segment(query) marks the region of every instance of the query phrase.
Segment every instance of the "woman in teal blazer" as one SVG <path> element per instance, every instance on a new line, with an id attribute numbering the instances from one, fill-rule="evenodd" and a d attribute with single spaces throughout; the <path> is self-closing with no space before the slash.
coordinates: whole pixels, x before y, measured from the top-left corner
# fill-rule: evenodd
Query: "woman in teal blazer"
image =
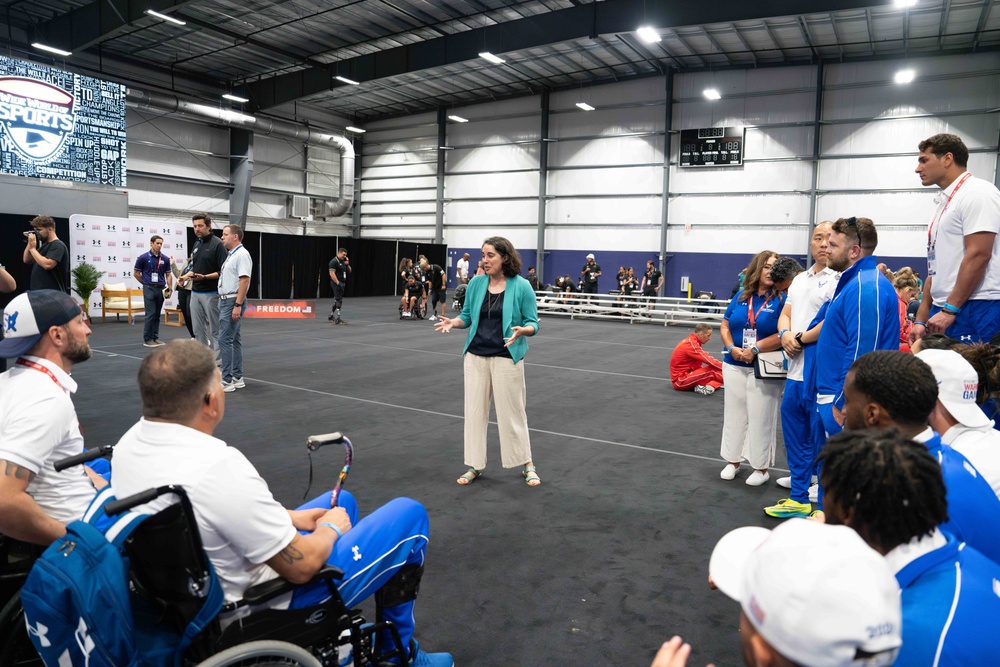
<path id="1" fill-rule="evenodd" d="M 539 326 L 535 293 L 528 282 L 519 275 L 522 265 L 520 255 L 508 239 L 491 236 L 482 246 L 484 275 L 476 275 L 468 284 L 463 310 L 458 318 L 438 320 L 434 328 L 443 333 L 462 328 L 469 328 L 464 350 L 465 419 L 464 436 L 465 463 L 470 469 L 456 480 L 464 486 L 479 478 L 487 463 L 487 430 L 491 398 L 495 406 L 500 436 L 502 466 L 506 469 L 524 465 L 522 474 L 530 487 L 541 483 L 532 459 L 526 416 L 526 393 L 522 360 L 528 348 L 527 338 L 538 332 Z"/>

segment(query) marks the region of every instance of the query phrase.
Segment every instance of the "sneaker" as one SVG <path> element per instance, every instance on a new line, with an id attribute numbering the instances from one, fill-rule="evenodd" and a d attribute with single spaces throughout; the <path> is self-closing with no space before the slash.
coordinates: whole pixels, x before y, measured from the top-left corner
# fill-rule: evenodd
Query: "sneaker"
<path id="1" fill-rule="evenodd" d="M 437 320 L 437 317 L 435 315 L 431 315 L 428 319 L 428 321 L 433 321 Z"/>
<path id="2" fill-rule="evenodd" d="M 232 384 L 235 388 L 240 389 L 247 387 L 244 380 L 241 376 L 240 378 L 233 378 Z"/>
<path id="3" fill-rule="evenodd" d="M 791 476 L 786 476 L 777 479 L 776 484 L 780 487 L 787 489 L 791 488 Z"/>
<path id="4" fill-rule="evenodd" d="M 237 388 L 235 384 L 236 383 L 223 381 L 221 382 L 224 393 L 230 393 L 235 392 Z"/>
<path id="5" fill-rule="evenodd" d="M 454 661 L 451 654 L 442 652 L 440 653 L 427 653 L 419 649 L 419 646 L 416 640 L 411 640 L 410 654 L 411 656 L 408 664 L 413 667 L 454 667 Z"/>
<path id="6" fill-rule="evenodd" d="M 769 480 L 769 473 L 758 470 L 755 470 L 747 479 L 745 483 L 750 486 L 759 486 L 765 483 Z"/>
<path id="7" fill-rule="evenodd" d="M 333 314 L 330 314 L 328 317 L 328 321 L 335 321 L 335 318 Z"/>
<path id="8" fill-rule="evenodd" d="M 694 392 L 703 395 L 709 395 L 713 394 L 715 390 L 714 387 L 707 385 L 699 385 L 694 388 Z"/>
<path id="9" fill-rule="evenodd" d="M 166 345 L 164 343 L 158 339 L 155 339 L 154 342 L 157 347 Z"/>
<path id="10" fill-rule="evenodd" d="M 720 472 L 720 477 L 725 480 L 733 480 L 737 473 L 738 467 L 730 463 Z"/>
<path id="11" fill-rule="evenodd" d="M 809 488 L 809 498 L 811 503 L 818 503 L 818 484 L 812 484 Z"/>
<path id="12" fill-rule="evenodd" d="M 339 320 L 335 322 L 335 324 L 340 325 L 346 325 L 350 324 L 346 321 L 344 320 Z"/>
<path id="13" fill-rule="evenodd" d="M 775 505 L 764 508 L 765 514 L 772 517 L 777 518 L 808 517 L 812 511 L 812 505 L 808 503 L 802 503 L 786 498 L 778 501 Z"/>
<path id="14" fill-rule="evenodd" d="M 149 348 L 153 348 L 158 347 L 156 341 L 145 341 L 142 346 Z"/>

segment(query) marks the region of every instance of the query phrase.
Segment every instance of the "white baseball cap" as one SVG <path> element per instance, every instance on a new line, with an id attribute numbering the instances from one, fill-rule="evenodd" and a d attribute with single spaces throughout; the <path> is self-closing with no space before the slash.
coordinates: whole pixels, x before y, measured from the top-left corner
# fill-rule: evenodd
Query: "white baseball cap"
<path id="1" fill-rule="evenodd" d="M 81 308 L 70 295 L 60 291 L 43 289 L 25 292 L 12 299 L 3 312 L 3 339 L 0 343 L 0 358 L 14 358 L 28 353 L 51 327 L 63 325 L 81 315 Z"/>
<path id="2" fill-rule="evenodd" d="M 926 349 L 915 355 L 930 367 L 938 384 L 938 399 L 958 422 L 965 426 L 974 428 L 992 425 L 992 421 L 983 412 L 976 402 L 979 378 L 977 373 L 970 363 L 958 353 L 952 350 Z"/>
<path id="3" fill-rule="evenodd" d="M 591 254 L 586 255 L 586 258 L 590 259 L 594 259 L 595 258 L 594 254 L 590 253 Z"/>
<path id="4" fill-rule="evenodd" d="M 799 519 L 792 519 L 772 530 L 760 527 L 743 527 L 732 531 L 721 538 L 713 550 L 709 567 L 710 576 L 717 587 L 740 604 L 750 623 L 769 645 L 786 658 L 805 667 L 879 666 L 893 664 L 902 643 L 900 590 L 894 575 L 882 556 L 868 546 L 852 528 Z"/>

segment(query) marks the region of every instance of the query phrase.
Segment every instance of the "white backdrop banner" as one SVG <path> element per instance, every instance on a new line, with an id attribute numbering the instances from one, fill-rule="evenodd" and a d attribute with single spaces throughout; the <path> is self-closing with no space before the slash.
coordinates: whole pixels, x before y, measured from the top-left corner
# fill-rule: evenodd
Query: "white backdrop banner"
<path id="1" fill-rule="evenodd" d="M 84 262 L 88 262 L 105 273 L 90 300 L 90 316 L 101 315 L 101 287 L 105 284 L 124 284 L 129 289 L 141 289 L 141 284 L 134 279 L 132 272 L 138 256 L 149 251 L 150 238 L 155 234 L 164 238 L 161 253 L 182 266 L 188 256 L 187 247 L 187 222 L 169 222 L 138 218 L 123 218 L 83 215 L 72 215 L 69 220 L 70 234 L 69 242 L 71 269 Z M 177 298 L 175 292 L 165 303 L 163 308 L 177 308 Z"/>

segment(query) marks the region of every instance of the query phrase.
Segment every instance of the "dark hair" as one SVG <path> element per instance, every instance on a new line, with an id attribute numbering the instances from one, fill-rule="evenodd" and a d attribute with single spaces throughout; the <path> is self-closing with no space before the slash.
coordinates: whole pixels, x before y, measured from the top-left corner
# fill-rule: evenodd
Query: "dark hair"
<path id="1" fill-rule="evenodd" d="M 207 213 L 197 213 L 192 216 L 192 222 L 199 220 L 203 220 L 207 227 L 211 227 L 212 219 Z"/>
<path id="2" fill-rule="evenodd" d="M 920 350 L 930 349 L 945 350 L 951 350 L 958 346 L 964 345 L 959 341 L 945 334 L 937 333 L 932 333 L 924 335 L 920 340 Z"/>
<path id="3" fill-rule="evenodd" d="M 238 225 L 234 224 L 228 224 L 223 227 L 228 228 L 231 234 L 237 237 L 238 241 L 242 242 L 244 236 L 244 232 L 242 228 Z"/>
<path id="4" fill-rule="evenodd" d="M 766 262 L 773 257 L 778 258 L 781 256 L 777 253 L 769 250 L 764 250 L 754 256 L 745 270 L 746 273 L 743 284 L 744 289 L 740 296 L 739 301 L 748 301 L 751 296 L 755 294 L 758 290 L 762 273 Z"/>
<path id="5" fill-rule="evenodd" d="M 846 515 L 853 509 L 853 518 L 849 523 L 870 545 L 884 553 L 917 537 L 930 534 L 940 524 L 948 520 L 946 491 L 940 464 L 924 445 L 907 438 L 894 429 L 884 430 L 844 431 L 830 438 L 817 458 L 822 465 L 822 485 L 836 506 Z"/>
<path id="6" fill-rule="evenodd" d="M 195 417 L 206 396 L 214 388 L 216 370 L 215 359 L 208 347 L 196 340 L 178 340 L 158 348 L 147 355 L 140 365 L 138 373 L 138 381 L 144 417 L 184 422 Z"/>
<path id="7" fill-rule="evenodd" d="M 853 216 L 849 218 L 841 218 L 834 222 L 832 227 L 832 231 L 845 235 L 854 237 L 866 256 L 872 254 L 876 248 L 878 243 L 878 237 L 876 228 L 873 221 L 869 218 Z"/>
<path id="8" fill-rule="evenodd" d="M 936 405 L 938 394 L 937 383 L 931 368 L 916 356 L 896 350 L 876 350 L 860 357 L 849 368 L 854 373 L 853 388 L 885 409 L 896 424 L 907 426 L 927 425 L 929 417 Z"/>
<path id="9" fill-rule="evenodd" d="M 55 227 L 55 223 L 54 219 L 50 216 L 44 215 L 39 215 L 31 220 L 29 224 L 33 227 L 45 227 L 43 228 Z"/>
<path id="10" fill-rule="evenodd" d="M 533 266 L 529 266 L 528 269 L 529 272 L 535 269 L 535 267 Z"/>
<path id="11" fill-rule="evenodd" d="M 150 243 L 151 245 L 157 240 L 162 240 L 162 236 L 157 235 L 153 235 L 150 239 Z"/>
<path id="12" fill-rule="evenodd" d="M 969 150 L 960 137 L 954 134 L 942 133 L 928 138 L 918 144 L 918 149 L 922 152 L 929 149 L 933 154 L 939 158 L 943 158 L 947 153 L 951 153 L 954 161 L 957 166 L 964 168 L 967 166 L 969 155 Z"/>
<path id="13" fill-rule="evenodd" d="M 981 405 L 989 398 L 1000 396 L 1000 349 L 990 344 L 981 342 L 972 344 L 963 344 L 959 343 L 952 348 L 957 352 L 976 369 L 979 381 L 979 385 L 976 402 Z"/>
<path id="14" fill-rule="evenodd" d="M 771 267 L 770 275 L 772 280 L 775 284 L 784 282 L 790 280 L 803 271 L 804 269 L 795 258 L 784 256 L 786 257 L 779 257 Z"/>
<path id="15" fill-rule="evenodd" d="M 522 266 L 522 260 L 517 250 L 509 240 L 502 237 L 496 236 L 485 239 L 482 245 L 491 245 L 502 258 L 502 270 L 504 275 L 509 278 L 520 274 Z"/>
<path id="16" fill-rule="evenodd" d="M 338 254 L 343 252 L 346 253 L 347 251 L 347 249 L 342 247 L 337 250 Z"/>

